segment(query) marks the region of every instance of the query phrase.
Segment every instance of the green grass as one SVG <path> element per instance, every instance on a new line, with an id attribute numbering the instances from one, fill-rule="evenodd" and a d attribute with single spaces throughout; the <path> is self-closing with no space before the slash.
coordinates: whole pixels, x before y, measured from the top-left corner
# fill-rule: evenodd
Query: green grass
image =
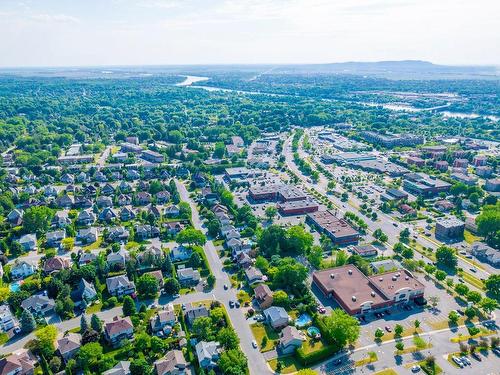
<path id="1" fill-rule="evenodd" d="M 278 361 L 282 363 L 282 367 L 280 371 L 281 374 L 288 374 L 296 372 L 304 368 L 293 356 L 286 356 L 288 357 L 284 357 L 277 359 L 270 360 L 268 363 L 272 370 L 276 372 Z"/>
<path id="2" fill-rule="evenodd" d="M 313 339 L 308 337 L 306 341 L 302 343 L 302 349 L 306 355 L 307 354 L 308 354 L 321 349 L 324 347 L 324 343 L 320 340 L 315 340 Z"/>
<path id="3" fill-rule="evenodd" d="M 465 341 L 467 341 L 470 339 L 474 339 L 483 337 L 493 335 L 497 333 L 498 332 L 490 330 L 486 330 L 474 335 L 459 335 L 450 339 L 451 342 L 457 343 Z"/>
<path id="4" fill-rule="evenodd" d="M 89 314 L 93 314 L 101 311 L 102 309 L 102 302 L 98 302 L 100 303 L 95 303 L 90 306 L 86 309 L 86 313 Z"/>
<path id="5" fill-rule="evenodd" d="M 93 243 L 87 246 L 83 246 L 82 248 L 83 252 L 94 250 L 100 248 L 103 241 L 102 237 L 99 237 L 96 242 Z"/>
<path id="6" fill-rule="evenodd" d="M 459 275 L 465 280 L 463 281 L 465 281 L 470 284 L 481 290 L 484 290 L 484 284 L 481 280 L 467 272 L 464 271 L 464 272 Z"/>
<path id="7" fill-rule="evenodd" d="M 471 244 L 475 242 L 480 241 L 481 238 L 475 235 L 469 231 L 468 230 L 464 230 L 464 239 L 467 243 Z"/>
<path id="8" fill-rule="evenodd" d="M 426 361 L 422 361 L 418 363 L 424 372 L 428 375 L 438 375 L 442 373 L 442 370 L 435 362 L 434 369 L 428 367 Z"/>
<path id="9" fill-rule="evenodd" d="M 380 371 L 373 374 L 374 375 L 398 375 L 398 374 L 395 370 L 391 369 L 387 369 Z"/>
<path id="10" fill-rule="evenodd" d="M 355 362 L 355 366 L 358 367 L 364 366 L 371 363 L 376 362 L 378 359 L 378 357 L 376 353 L 374 352 L 369 352 L 367 356 Z"/>
<path id="11" fill-rule="evenodd" d="M 274 348 L 274 341 L 279 339 L 279 334 L 270 327 L 261 323 L 255 323 L 250 326 L 251 329 L 257 343 L 262 353 L 263 352 L 269 351 Z M 262 345 L 264 337 L 267 337 L 267 341 L 265 345 Z"/>
<path id="12" fill-rule="evenodd" d="M 0 336 L 0 345 L 2 345 L 6 343 L 9 339 L 9 336 L 5 333 L 1 333 Z"/>

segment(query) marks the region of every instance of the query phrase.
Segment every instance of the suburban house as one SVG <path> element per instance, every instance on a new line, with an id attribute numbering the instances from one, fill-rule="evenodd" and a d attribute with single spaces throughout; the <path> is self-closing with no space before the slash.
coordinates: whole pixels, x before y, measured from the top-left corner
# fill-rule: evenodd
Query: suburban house
<path id="1" fill-rule="evenodd" d="M 129 375 L 131 374 L 130 369 L 130 362 L 128 361 L 120 361 L 119 363 L 109 370 L 106 371 L 101 374 L 105 375 Z"/>
<path id="2" fill-rule="evenodd" d="M 36 358 L 26 349 L 21 349 L 0 360 L 0 374 L 5 375 L 33 375 L 36 362 Z"/>
<path id="3" fill-rule="evenodd" d="M 181 245 L 175 247 L 170 251 L 169 255 L 173 263 L 174 262 L 181 261 L 185 261 L 189 259 L 191 257 L 192 253 L 192 249 Z"/>
<path id="4" fill-rule="evenodd" d="M 285 326 L 281 332 L 279 341 L 278 348 L 281 354 L 291 354 L 295 352 L 295 350 L 301 347 L 304 340 L 306 340 L 303 333 L 293 326 Z"/>
<path id="5" fill-rule="evenodd" d="M 110 277 L 106 279 L 106 284 L 109 294 L 118 297 L 135 293 L 135 286 L 134 282 L 130 281 L 126 275 L 120 275 L 118 276 Z"/>
<path id="6" fill-rule="evenodd" d="M 158 281 L 158 285 L 160 289 L 162 289 L 164 285 L 164 281 L 162 271 L 160 270 L 156 270 L 154 271 L 146 272 L 145 275 L 149 275 L 153 277 Z"/>
<path id="7" fill-rule="evenodd" d="M 471 247 L 471 253 L 476 257 L 494 266 L 500 266 L 500 250 L 492 248 L 486 244 L 479 242 L 474 242 Z"/>
<path id="8" fill-rule="evenodd" d="M 34 274 L 37 268 L 37 267 L 33 262 L 24 260 L 17 258 L 12 265 L 11 270 L 11 275 L 13 279 L 16 279 L 25 278 Z"/>
<path id="9" fill-rule="evenodd" d="M 108 240 L 116 242 L 124 242 L 128 241 L 129 235 L 129 231 L 124 228 L 124 227 L 120 226 L 116 226 L 116 227 L 109 228 L 108 236 Z"/>
<path id="10" fill-rule="evenodd" d="M 80 256 L 78 263 L 79 265 L 80 266 L 91 263 L 91 262 L 95 261 L 97 257 L 96 254 L 95 254 L 91 252 L 83 252 Z"/>
<path id="11" fill-rule="evenodd" d="M 180 268 L 177 270 L 177 274 L 178 280 L 181 285 L 197 285 L 200 280 L 200 275 L 199 271 L 190 267 L 186 268 Z"/>
<path id="12" fill-rule="evenodd" d="M 191 375 L 192 373 L 188 363 L 185 359 L 182 351 L 174 349 L 168 352 L 165 357 L 159 360 L 154 363 L 155 370 L 157 375 Z"/>
<path id="13" fill-rule="evenodd" d="M 11 224 L 13 226 L 18 226 L 22 224 L 23 211 L 18 209 L 14 209 L 7 215 L 7 219 L 10 225 Z"/>
<path id="14" fill-rule="evenodd" d="M 263 281 L 264 277 L 261 271 L 255 267 L 251 266 L 252 267 L 248 267 L 245 271 L 245 275 L 247 280 L 250 285 L 261 282 Z"/>
<path id="15" fill-rule="evenodd" d="M 163 310 L 159 310 L 150 320 L 151 329 L 153 333 L 157 333 L 161 331 L 164 331 L 167 326 L 170 331 L 177 321 L 173 305 L 174 304 L 168 303 Z"/>
<path id="16" fill-rule="evenodd" d="M 126 264 L 126 262 L 130 259 L 130 255 L 128 251 L 123 247 L 122 246 L 118 252 L 110 252 L 107 256 L 106 261 L 107 259 L 107 263 L 110 267 L 113 266 L 118 265 L 122 268 L 124 268 Z"/>
<path id="17" fill-rule="evenodd" d="M 158 237 L 160 235 L 160 231 L 156 226 L 152 226 L 147 224 L 148 225 L 136 225 L 135 228 L 135 237 L 141 240 Z"/>
<path id="18" fill-rule="evenodd" d="M 206 369 L 212 369 L 216 367 L 220 354 L 220 343 L 212 341 L 210 342 L 200 341 L 195 345 L 195 349 L 199 364 L 201 368 Z"/>
<path id="19" fill-rule="evenodd" d="M 43 294 L 36 294 L 38 295 L 33 295 L 27 298 L 21 302 L 21 306 L 24 310 L 28 310 L 34 315 L 44 316 L 53 312 L 55 307 L 55 301 Z"/>
<path id="20" fill-rule="evenodd" d="M 69 359 L 73 358 L 80 348 L 81 346 L 80 342 L 81 340 L 81 335 L 76 333 L 67 333 L 66 335 L 56 341 L 56 350 L 58 355 L 61 356 L 65 364 Z"/>
<path id="21" fill-rule="evenodd" d="M 98 228 L 94 227 L 90 227 L 92 228 L 87 228 L 81 229 L 77 232 L 76 241 L 86 245 L 91 244 L 97 241 L 98 239 Z"/>
<path id="22" fill-rule="evenodd" d="M 285 309 L 281 307 L 272 306 L 263 311 L 266 321 L 272 328 L 277 329 L 288 325 L 290 319 Z"/>
<path id="23" fill-rule="evenodd" d="M 120 318 L 116 315 L 111 322 L 105 323 L 104 327 L 104 331 L 105 337 L 111 346 L 115 347 L 119 346 L 122 340 L 127 339 L 133 339 L 134 334 L 133 327 L 130 317 Z"/>
<path id="24" fill-rule="evenodd" d="M 209 316 L 209 312 L 207 308 L 203 305 L 197 306 L 195 307 L 191 305 L 193 304 L 188 304 L 187 303 L 186 308 L 185 316 L 188 322 L 188 323 L 192 325 L 195 319 L 201 317 L 207 317 Z"/>
<path id="25" fill-rule="evenodd" d="M 95 214 L 92 211 L 88 210 L 82 210 L 78 215 L 76 220 L 77 224 L 82 225 L 90 225 L 95 222 L 96 218 Z"/>
<path id="26" fill-rule="evenodd" d="M 13 328 L 17 325 L 17 321 L 10 309 L 10 306 L 6 304 L 2 304 L 4 305 L 0 305 L 0 328 L 3 332 L 7 332 Z"/>
<path id="27" fill-rule="evenodd" d="M 49 274 L 60 271 L 63 269 L 67 269 L 71 267 L 71 261 L 69 258 L 65 257 L 57 256 L 53 256 L 55 257 L 49 258 L 44 262 L 43 269 L 44 273 Z"/>
<path id="28" fill-rule="evenodd" d="M 36 249 L 37 247 L 37 239 L 36 234 L 24 234 L 18 241 L 24 250 L 25 251 L 31 251 Z"/>
<path id="29" fill-rule="evenodd" d="M 83 278 L 82 278 L 79 283 L 76 289 L 71 293 L 71 297 L 73 301 L 74 301 L 76 305 L 80 305 L 83 300 L 87 303 L 92 301 L 97 298 L 97 293 L 93 284 L 88 282 Z"/>
<path id="30" fill-rule="evenodd" d="M 260 284 L 254 288 L 254 296 L 257 303 L 261 309 L 266 309 L 270 307 L 272 305 L 273 301 L 273 293 L 267 284 Z"/>

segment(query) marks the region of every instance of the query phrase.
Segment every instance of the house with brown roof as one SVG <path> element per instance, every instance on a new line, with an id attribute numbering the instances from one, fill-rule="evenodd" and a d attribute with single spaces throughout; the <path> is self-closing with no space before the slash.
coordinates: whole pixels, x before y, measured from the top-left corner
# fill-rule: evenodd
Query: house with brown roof
<path id="1" fill-rule="evenodd" d="M 157 375 L 191 375 L 192 373 L 189 363 L 185 360 L 183 353 L 179 350 L 170 350 L 165 356 L 165 357 L 159 360 L 154 363 L 155 370 Z"/>
<path id="2" fill-rule="evenodd" d="M 118 346 L 122 340 L 127 339 L 133 339 L 134 336 L 133 327 L 130 317 L 120 318 L 116 315 L 111 322 L 105 323 L 104 328 L 104 332 L 106 340 L 114 347 Z"/>
<path id="3" fill-rule="evenodd" d="M 34 374 L 34 369 L 36 362 L 35 357 L 26 349 L 21 349 L 0 360 L 0 375 L 30 375 Z"/>
<path id="4" fill-rule="evenodd" d="M 266 309 L 272 305 L 273 301 L 273 293 L 267 284 L 259 284 L 254 290 L 254 296 L 257 303 L 261 309 Z"/>
<path id="5" fill-rule="evenodd" d="M 58 355 L 61 356 L 65 363 L 70 359 L 77 353 L 81 346 L 81 335 L 74 333 L 69 333 L 64 336 L 56 341 L 56 350 Z"/>
<path id="6" fill-rule="evenodd" d="M 60 271 L 63 269 L 67 269 L 71 267 L 71 261 L 69 258 L 65 257 L 58 256 L 54 256 L 54 257 L 48 259 L 44 262 L 43 271 L 47 274 Z"/>

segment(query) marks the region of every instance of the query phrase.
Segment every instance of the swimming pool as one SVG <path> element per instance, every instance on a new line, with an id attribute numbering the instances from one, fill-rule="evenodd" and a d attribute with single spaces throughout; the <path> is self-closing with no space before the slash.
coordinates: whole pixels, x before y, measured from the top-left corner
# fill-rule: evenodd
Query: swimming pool
<path id="1" fill-rule="evenodd" d="M 305 314 L 301 314 L 296 320 L 295 323 L 298 328 L 301 328 L 311 324 L 312 320 L 309 314 L 303 313 Z"/>
<path id="2" fill-rule="evenodd" d="M 16 281 L 16 282 L 11 283 L 9 287 L 12 292 L 17 292 L 19 291 L 21 286 L 21 282 L 20 281 Z"/>
<path id="3" fill-rule="evenodd" d="M 315 337 L 317 338 L 321 336 L 320 330 L 317 327 L 313 326 L 312 326 L 307 329 L 307 334 L 311 337 Z"/>

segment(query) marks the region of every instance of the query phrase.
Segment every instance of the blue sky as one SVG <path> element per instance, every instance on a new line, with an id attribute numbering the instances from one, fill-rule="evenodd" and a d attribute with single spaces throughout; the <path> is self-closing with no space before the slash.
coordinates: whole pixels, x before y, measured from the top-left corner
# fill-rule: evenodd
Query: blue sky
<path id="1" fill-rule="evenodd" d="M 418 59 L 447 64 L 500 64 L 500 24 L 497 19 L 500 12 L 500 1 L 492 0 L 246 0 L 0 0 L 0 23 L 2 36 L 0 40 L 0 66 L 54 66 L 246 63 L 314 63 Z"/>

